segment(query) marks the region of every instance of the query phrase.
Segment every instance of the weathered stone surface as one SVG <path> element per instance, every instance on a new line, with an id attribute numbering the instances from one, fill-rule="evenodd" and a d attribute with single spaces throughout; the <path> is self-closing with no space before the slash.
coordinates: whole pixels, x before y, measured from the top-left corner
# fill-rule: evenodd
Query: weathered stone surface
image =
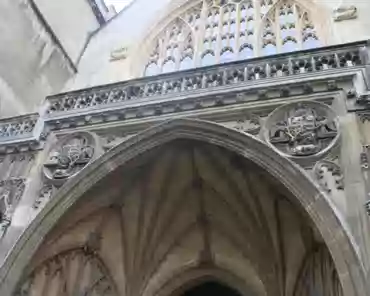
<path id="1" fill-rule="evenodd" d="M 217 12 L 226 1 L 205 2 L 156 0 L 156 5 L 147 5 L 147 0 L 138 0 L 92 35 L 86 33 L 99 27 L 93 13 L 88 9 L 88 1 L 66 1 L 55 6 L 44 0 L 33 0 L 60 40 L 52 37 L 28 0 L 1 3 L 2 14 L 15 19 L 20 26 L 8 29 L 0 37 L 8 46 L 0 48 L 0 116 L 28 112 L 49 94 L 37 113 L 0 120 L 0 294 L 6 296 L 44 293 L 53 296 L 62 284 L 66 292 L 72 295 L 89 291 L 95 295 L 167 296 L 191 286 L 195 280 L 210 278 L 224 283 L 246 295 L 271 295 L 310 296 L 314 293 L 337 296 L 363 296 L 369 294 L 370 244 L 369 192 L 370 124 L 369 42 L 359 40 L 368 35 L 370 5 L 360 0 L 343 2 L 343 7 L 354 6 L 336 11 L 336 23 L 330 18 L 337 3 L 326 1 L 277 3 L 279 14 L 270 14 L 261 28 L 261 47 L 254 51 L 255 58 L 142 78 L 143 71 L 149 60 L 167 62 L 167 51 L 181 53 L 175 60 L 177 68 L 185 57 L 195 57 L 194 65 L 200 65 L 208 39 L 190 39 L 181 22 L 188 21 L 191 28 L 204 25 L 204 32 L 218 29 L 220 45 L 231 44 L 233 35 L 221 35 L 235 25 L 235 33 L 241 33 L 241 15 L 253 6 L 239 7 L 226 6 L 218 17 L 238 12 L 238 18 L 219 27 Z M 280 53 L 293 43 L 302 47 L 308 38 L 332 46 L 260 57 L 264 47 L 275 46 Z M 266 21 L 279 15 L 279 20 L 298 13 L 304 30 L 298 38 L 282 36 L 293 28 Z M 160 53 L 153 45 L 159 38 L 171 47 Z M 272 1 L 255 2 L 258 14 L 271 5 Z M 250 49 L 252 44 L 237 44 L 234 53 Z M 248 38 L 258 39 L 257 32 L 248 27 Z M 216 18 L 211 27 L 197 20 Z M 211 2 L 217 6 L 210 15 L 205 9 Z M 219 62 L 224 51 L 220 49 L 215 58 Z M 180 33 L 181 40 L 166 41 Z M 336 45 L 345 39 L 357 42 Z M 154 25 L 163 12 L 167 16 Z M 68 5 L 77 9 L 69 14 Z M 0 25 L 8 20 L 3 16 Z M 63 86 L 66 92 L 58 93 Z"/>

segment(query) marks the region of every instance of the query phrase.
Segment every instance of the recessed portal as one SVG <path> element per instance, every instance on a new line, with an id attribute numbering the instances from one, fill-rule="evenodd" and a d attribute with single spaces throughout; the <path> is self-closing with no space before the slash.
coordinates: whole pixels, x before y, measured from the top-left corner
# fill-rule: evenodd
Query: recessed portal
<path id="1" fill-rule="evenodd" d="M 290 295 L 295 296 L 321 295 L 342 296 L 342 289 L 334 263 L 321 235 L 284 185 L 255 163 L 233 152 L 218 146 L 198 141 L 178 139 L 147 152 L 126 165 L 118 168 L 92 187 L 62 218 L 58 224 L 48 234 L 29 264 L 28 273 L 18 291 L 37 296 L 84 295 L 89 291 L 88 295 L 120 296 L 167 295 L 186 296 L 208 295 L 217 296 L 265 295 L 272 296 Z M 190 287 L 183 284 L 195 279 L 208 279 L 203 284 L 199 281 Z M 217 282 L 217 278 L 231 284 L 231 288 Z"/>
<path id="2" fill-rule="evenodd" d="M 197 286 L 192 288 L 180 295 L 183 296 L 203 296 L 207 295 L 218 296 L 240 296 L 242 295 L 233 289 L 227 286 L 214 281 L 209 281 Z"/>

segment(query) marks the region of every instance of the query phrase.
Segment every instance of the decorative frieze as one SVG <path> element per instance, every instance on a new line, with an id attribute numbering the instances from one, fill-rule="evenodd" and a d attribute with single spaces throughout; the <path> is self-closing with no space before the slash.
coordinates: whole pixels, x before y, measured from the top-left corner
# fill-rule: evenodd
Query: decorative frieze
<path id="1" fill-rule="evenodd" d="M 32 113 L 31 115 L 16 117 L 3 120 L 0 121 L 0 142 L 12 139 L 28 137 L 32 137 L 38 118 L 38 115 Z"/>
<path id="2" fill-rule="evenodd" d="M 307 101 L 302 102 L 287 104 L 280 107 L 271 113 L 266 121 L 264 129 L 264 138 L 268 144 L 280 153 L 299 162 L 303 162 L 308 163 L 324 157 L 337 142 L 339 138 L 338 121 L 335 113 L 329 106 L 317 102 Z"/>
<path id="3" fill-rule="evenodd" d="M 145 78 L 95 88 L 56 95 L 48 98 L 49 106 L 47 112 L 51 115 L 67 113 L 104 107 L 105 108 L 116 107 L 120 104 L 145 99 L 162 99 L 179 96 L 189 96 L 194 93 L 201 94 L 218 88 L 231 90 L 247 84 L 253 85 L 258 81 L 273 78 L 286 77 L 310 73 L 320 72 L 324 70 L 346 68 L 363 64 L 360 53 L 360 47 L 350 46 L 350 47 L 318 49 L 313 50 L 309 53 L 296 54 L 292 57 L 266 57 L 247 61 L 243 61 L 180 72 Z M 286 89 L 283 94 L 287 94 Z"/>
<path id="4" fill-rule="evenodd" d="M 41 140 L 39 139 L 39 135 L 42 130 L 43 126 L 42 122 L 38 114 L 29 114 L 27 115 L 0 120 L 0 153 L 5 154 L 16 153 L 30 151 L 34 151 L 40 149 L 42 146 Z"/>

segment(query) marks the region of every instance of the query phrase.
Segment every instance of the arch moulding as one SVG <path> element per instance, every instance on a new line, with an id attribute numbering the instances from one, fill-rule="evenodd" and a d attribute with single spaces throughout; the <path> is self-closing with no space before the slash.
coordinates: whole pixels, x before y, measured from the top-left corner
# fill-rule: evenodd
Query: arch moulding
<path id="1" fill-rule="evenodd" d="M 294 198 L 296 203 L 302 207 L 322 236 L 331 254 L 346 296 L 359 296 L 370 295 L 366 288 L 365 274 L 357 254 L 351 237 L 337 215 L 329 199 L 310 178 L 307 173 L 296 164 L 280 155 L 264 143 L 253 136 L 234 130 L 218 124 L 199 120 L 177 119 L 160 124 L 140 133 L 115 147 L 84 169 L 81 173 L 61 187 L 57 194 L 45 207 L 25 231 L 0 270 L 0 295 L 8 296 L 13 292 L 21 278 L 23 272 L 46 235 L 56 224 L 65 213 L 90 189 L 100 180 L 118 168 L 147 151 L 176 139 L 189 139 L 201 141 L 222 147 L 243 157 L 255 163 L 286 187 Z"/>

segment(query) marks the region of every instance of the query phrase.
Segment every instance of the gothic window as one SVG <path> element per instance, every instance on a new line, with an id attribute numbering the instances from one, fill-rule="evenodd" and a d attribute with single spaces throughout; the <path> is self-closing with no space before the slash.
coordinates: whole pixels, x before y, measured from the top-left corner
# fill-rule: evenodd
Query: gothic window
<path id="1" fill-rule="evenodd" d="M 160 70 L 158 66 L 155 62 L 151 62 L 151 63 L 147 65 L 145 72 L 145 76 L 151 76 L 155 75 L 160 74 Z"/>
<path id="2" fill-rule="evenodd" d="M 235 59 L 235 56 L 232 48 L 230 47 L 226 48 L 225 48 L 223 52 L 221 54 L 220 58 L 220 62 L 223 63 L 229 62 Z"/>
<path id="3" fill-rule="evenodd" d="M 162 70 L 163 73 L 166 73 L 175 71 L 176 67 L 175 62 L 173 58 L 169 58 L 168 60 L 164 62 Z"/>
<path id="4" fill-rule="evenodd" d="M 243 44 L 240 49 L 239 54 L 239 58 L 241 59 L 245 59 L 252 58 L 253 56 L 253 49 L 252 45 L 248 44 Z"/>
<path id="5" fill-rule="evenodd" d="M 265 54 L 271 54 L 280 53 L 312 48 L 320 46 L 317 33 L 314 25 L 308 11 L 305 11 L 305 9 L 292 0 L 284 0 L 276 1 L 275 5 L 270 8 L 264 19 L 264 30 L 262 34 L 264 41 L 262 44 L 263 52 Z M 275 46 L 274 50 L 271 45 Z M 266 47 L 270 47 L 267 50 Z"/>
<path id="6" fill-rule="evenodd" d="M 196 5 L 172 21 L 156 38 L 156 46 L 149 58 L 145 72 L 146 76 L 220 63 L 230 62 L 240 59 L 247 59 L 259 56 L 270 55 L 317 47 L 321 45 L 316 29 L 309 12 L 294 0 L 217 0 L 197 1 Z"/>
<path id="7" fill-rule="evenodd" d="M 202 57 L 202 61 L 201 65 L 204 66 L 208 66 L 214 64 L 215 64 L 216 61 L 214 52 L 212 51 L 207 51 Z"/>
<path id="8" fill-rule="evenodd" d="M 187 56 L 183 58 L 180 63 L 180 68 L 178 69 L 183 70 L 189 69 L 193 67 L 193 61 L 192 56 Z"/>

